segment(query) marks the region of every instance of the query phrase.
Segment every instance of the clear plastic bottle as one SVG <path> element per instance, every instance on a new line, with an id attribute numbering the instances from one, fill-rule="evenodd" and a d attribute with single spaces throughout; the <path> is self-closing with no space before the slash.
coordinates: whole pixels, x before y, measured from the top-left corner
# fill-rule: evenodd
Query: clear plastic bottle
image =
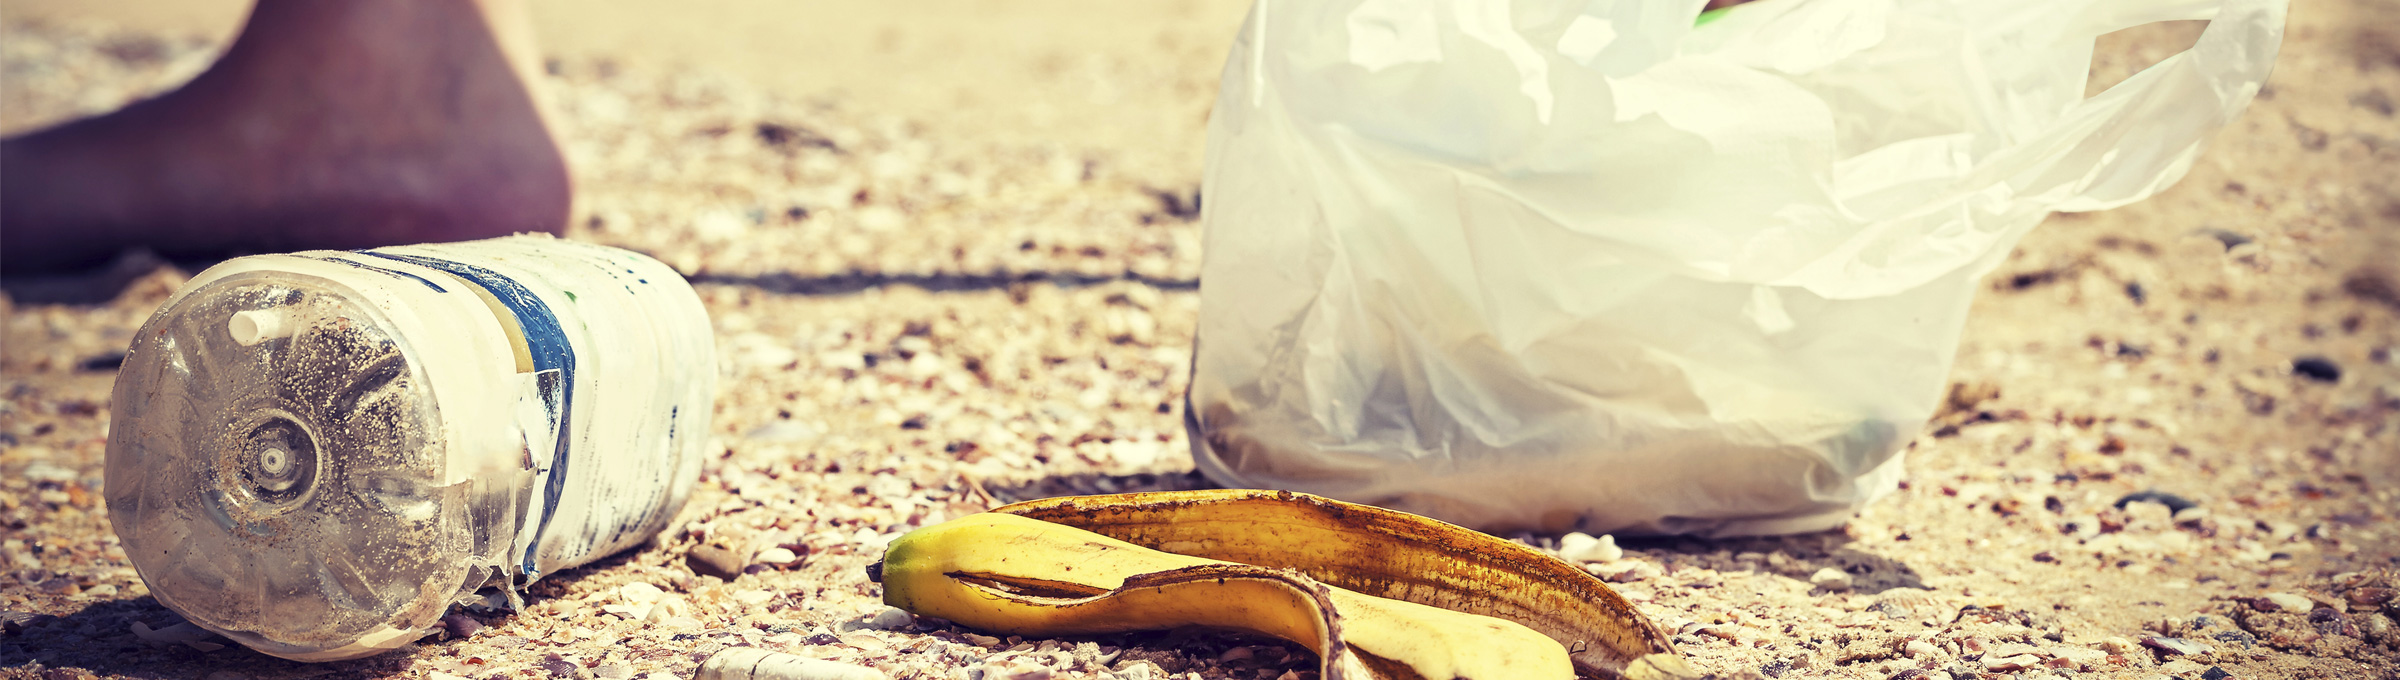
<path id="1" fill-rule="evenodd" d="M 711 325 L 695 293 L 679 275 L 651 258 L 623 250 L 537 235 L 474 242 L 246 257 L 228 261 L 196 275 L 151 317 L 132 342 L 115 387 L 106 476 L 109 516 L 131 560 L 158 600 L 190 621 L 268 654 L 304 662 L 374 655 L 424 636 L 451 605 L 490 585 L 507 589 L 640 543 L 666 526 L 688 497 L 708 431 L 716 372 Z"/>

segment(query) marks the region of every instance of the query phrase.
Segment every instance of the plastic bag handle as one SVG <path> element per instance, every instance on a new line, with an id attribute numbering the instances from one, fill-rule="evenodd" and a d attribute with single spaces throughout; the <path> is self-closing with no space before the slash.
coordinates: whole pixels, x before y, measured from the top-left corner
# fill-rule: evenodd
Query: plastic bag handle
<path id="1" fill-rule="evenodd" d="M 2200 38 L 2190 47 L 2071 107 L 2047 132 L 1996 157 L 1987 167 L 2006 168 L 2020 165 L 2013 155 L 2056 155 L 2056 161 L 2035 164 L 2038 170 L 2008 182 L 2019 196 L 2054 196 L 2053 210 L 2067 212 L 2096 211 L 2125 205 L 2150 196 L 2183 178 L 2198 155 L 2204 137 L 2240 114 L 2266 83 L 2281 42 L 2287 8 L 2282 0 L 2227 0 L 2212 7 L 2186 0 L 2175 2 L 2123 2 L 2098 4 L 2082 23 L 2096 35 L 2143 23 L 2179 19 L 2211 19 Z"/>

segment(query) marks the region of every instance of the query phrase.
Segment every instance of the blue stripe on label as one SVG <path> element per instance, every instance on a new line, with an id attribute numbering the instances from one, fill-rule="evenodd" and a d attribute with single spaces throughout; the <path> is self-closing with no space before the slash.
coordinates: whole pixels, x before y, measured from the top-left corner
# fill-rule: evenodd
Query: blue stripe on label
<path id="1" fill-rule="evenodd" d="M 567 477 L 569 462 L 569 443 L 573 440 L 572 419 L 575 385 L 575 355 L 554 312 L 534 293 L 511 278 L 488 269 L 454 261 L 420 256 L 368 251 L 362 254 L 418 265 L 450 273 L 485 289 L 510 310 L 521 326 L 536 371 L 559 370 L 558 434 L 544 494 L 545 502 L 543 512 L 522 558 L 522 570 L 528 582 L 539 575 L 536 566 L 536 554 L 551 520 L 555 516 Z"/>
<path id="2" fill-rule="evenodd" d="M 416 275 L 375 266 L 351 260 L 333 257 L 317 256 L 300 256 L 310 259 L 346 265 L 353 267 L 413 280 L 438 293 L 446 293 L 447 291 L 431 281 Z M 359 251 L 353 251 L 362 254 L 373 254 Z"/>

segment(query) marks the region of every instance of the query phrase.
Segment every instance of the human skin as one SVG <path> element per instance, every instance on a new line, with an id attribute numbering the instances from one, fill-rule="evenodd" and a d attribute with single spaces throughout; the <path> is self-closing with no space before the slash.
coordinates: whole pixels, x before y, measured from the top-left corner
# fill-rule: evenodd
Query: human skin
<path id="1" fill-rule="evenodd" d="M 565 227 L 571 195 L 571 178 L 533 88 L 538 66 L 527 13 L 518 0 L 258 0 L 237 39 L 210 68 L 180 88 L 110 113 L 0 141 L 0 272 L 19 275 L 93 267 L 127 249 L 145 248 L 173 257 L 209 257 L 246 253 L 464 240 L 527 231 L 558 232 Z"/>

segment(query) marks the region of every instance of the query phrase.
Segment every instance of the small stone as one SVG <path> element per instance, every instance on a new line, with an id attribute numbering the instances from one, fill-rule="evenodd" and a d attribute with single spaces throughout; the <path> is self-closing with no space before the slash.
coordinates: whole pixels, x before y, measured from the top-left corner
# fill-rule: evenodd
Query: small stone
<path id="1" fill-rule="evenodd" d="M 2173 513 L 2178 513 L 2190 508 L 2198 507 L 2197 503 L 2174 494 L 2153 490 L 2146 490 L 2126 494 L 2114 502 L 2114 507 L 2125 510 L 2129 504 L 2144 502 L 2158 503 L 2167 507 L 2171 518 Z"/>
<path id="2" fill-rule="evenodd" d="M 694 574 L 713 576 L 729 582 L 737 579 L 746 565 L 731 548 L 721 543 L 711 542 L 696 546 L 687 553 L 686 565 Z"/>
<path id="3" fill-rule="evenodd" d="M 2305 356 L 2293 360 L 2291 366 L 2293 374 L 2319 382 L 2336 383 L 2340 381 L 2342 371 L 2338 364 L 2327 358 L 2320 356 Z"/>
<path id="4" fill-rule="evenodd" d="M 1851 576 L 1846 572 L 1838 568 L 1827 567 L 1814 572 L 1810 577 L 1810 583 L 1815 586 L 1831 592 L 1841 592 L 1849 590 L 1852 585 Z"/>
<path id="5" fill-rule="evenodd" d="M 1887 618 L 1895 620 L 1915 620 L 1940 616 L 1938 604 L 1930 591 L 1918 588 L 1896 587 L 1887 590 L 1877 596 L 1875 603 L 1868 610 L 1882 612 Z"/>
<path id="6" fill-rule="evenodd" d="M 1919 639 L 1909 641 L 1903 648 L 1904 653 L 1911 659 L 1921 659 L 1938 656 L 1941 650 L 1925 640 Z"/>
<path id="7" fill-rule="evenodd" d="M 2037 655 L 2043 655 L 2042 649 L 2029 644 L 2017 643 L 2000 643 L 1991 648 L 1990 655 L 2004 657 L 2032 654 Z"/>
<path id="8" fill-rule="evenodd" d="M 2043 661 L 2042 657 L 2030 654 L 2021 654 L 2014 656 L 2002 657 L 1995 659 L 1988 659 L 1984 662 L 1987 670 L 1995 672 L 2007 672 L 2027 669 L 2038 665 Z"/>
<path id="9" fill-rule="evenodd" d="M 894 607 L 887 607 L 870 617 L 865 618 L 860 624 L 860 628 L 879 630 L 899 630 L 916 625 L 914 616 L 904 610 Z"/>
<path id="10" fill-rule="evenodd" d="M 553 678 L 575 678 L 583 669 L 577 664 L 564 658 L 559 654 L 551 653 L 537 667 L 545 671 Z"/>
<path id="11" fill-rule="evenodd" d="M 759 563 L 781 567 L 798 561 L 799 557 L 794 551 L 781 547 L 775 547 L 760 552 L 754 560 Z"/>
<path id="12" fill-rule="evenodd" d="M 2219 241 L 2228 252 L 2233 248 L 2253 242 L 2251 238 L 2245 235 L 2225 229 L 2208 229 L 2200 232 Z"/>
<path id="13" fill-rule="evenodd" d="M 2043 652 L 2053 657 L 2052 666 L 2082 670 L 2098 665 L 2104 662 L 2108 654 L 2098 650 L 2076 647 L 2050 647 Z"/>
<path id="14" fill-rule="evenodd" d="M 2286 593 L 2268 593 L 2261 598 L 2274 605 L 2277 610 L 2298 613 L 2304 613 L 2315 609 L 2315 603 L 2307 598 L 2297 595 Z"/>
<path id="15" fill-rule="evenodd" d="M 642 621 L 647 620 L 660 609 L 653 603 L 641 603 L 637 604 L 611 604 L 602 606 L 602 612 L 616 615 L 631 621 Z"/>
<path id="16" fill-rule="evenodd" d="M 1623 550 L 1617 545 L 1612 535 L 1603 535 L 1596 538 L 1580 532 L 1573 532 L 1561 537 L 1559 551 L 1562 557 L 1570 561 L 1583 562 L 1612 562 L 1622 559 L 1624 555 Z"/>
<path id="17" fill-rule="evenodd" d="M 663 597 L 664 591 L 656 586 L 642 582 L 632 582 L 620 587 L 619 596 L 626 601 L 636 603 L 648 603 L 655 602 Z"/>
<path id="18" fill-rule="evenodd" d="M 1586 570 L 1605 581 L 1616 583 L 1625 583 L 1643 581 L 1662 575 L 1662 571 L 1656 566 L 1640 560 L 1625 560 L 1611 563 L 1590 565 Z"/>
<path id="19" fill-rule="evenodd" d="M 0 610 L 0 634 L 15 634 L 29 628 L 41 625 L 56 620 L 57 616 L 10 610 Z"/>
<path id="20" fill-rule="evenodd" d="M 27 466 L 22 473 L 24 478 L 29 481 L 57 484 L 63 484 L 75 481 L 77 474 L 73 469 L 57 465 L 47 461 L 35 461 Z"/>
<path id="21" fill-rule="evenodd" d="M 2209 645 L 2174 637 L 2150 636 L 2142 638 L 2142 644 L 2176 655 L 2195 655 L 2209 653 L 2212 649 Z"/>
<path id="22" fill-rule="evenodd" d="M 2368 613 L 2360 616 L 2358 627 L 2367 638 L 2396 649 L 2400 649 L 2400 624 L 2396 624 L 2387 615 L 2376 613 Z"/>
<path id="23" fill-rule="evenodd" d="M 470 637 L 485 627 L 479 620 L 461 613 L 452 613 L 440 620 L 452 638 L 463 638 Z"/>
<path id="24" fill-rule="evenodd" d="M 2226 671 L 2219 667 L 2211 666 L 2201 674 L 2202 680 L 2226 680 L 2236 677 L 2231 673 Z"/>
<path id="25" fill-rule="evenodd" d="M 2383 587 L 2361 587 L 2350 590 L 2346 595 L 2346 599 L 2353 605 L 2361 607 L 2376 607 L 2391 602 L 2395 599 L 2395 589 Z"/>
<path id="26" fill-rule="evenodd" d="M 2097 644 L 2100 650 L 2109 654 L 2126 655 L 2136 650 L 2137 646 L 2134 642 L 2126 638 L 2113 636 L 2101 640 Z"/>

